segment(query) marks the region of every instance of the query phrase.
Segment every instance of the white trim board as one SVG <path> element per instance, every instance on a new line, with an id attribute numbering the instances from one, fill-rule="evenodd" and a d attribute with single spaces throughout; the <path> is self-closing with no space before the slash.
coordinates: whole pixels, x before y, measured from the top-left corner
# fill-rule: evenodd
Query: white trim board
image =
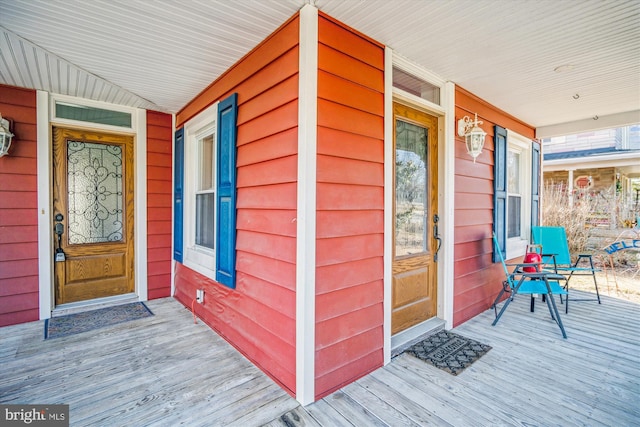
<path id="1" fill-rule="evenodd" d="M 51 136 L 49 122 L 49 94 L 44 91 L 37 91 L 37 179 L 38 189 L 37 193 L 38 209 L 38 246 L 39 298 L 39 319 L 46 319 L 51 317 L 51 311 L 54 307 L 53 266 L 53 235 L 51 206 L 52 208 L 52 173 L 51 169 L 52 159 Z"/>
<path id="2" fill-rule="evenodd" d="M 394 167 L 393 134 L 394 130 L 393 117 L 393 86 L 392 73 L 385 73 L 384 114 L 384 226 L 384 267 L 383 314 L 384 318 L 383 331 L 383 361 L 385 365 L 390 362 L 392 353 L 391 321 L 392 315 L 392 288 L 393 278 L 392 274 L 393 248 L 393 195 Z M 393 65 L 393 49 L 385 47 L 385 70 L 391 70 Z"/>
<path id="3" fill-rule="evenodd" d="M 140 301 L 146 301 L 148 298 L 148 285 L 147 228 L 147 119 L 147 111 L 143 109 L 137 109 L 134 114 L 136 117 L 135 123 L 136 129 L 136 136 L 134 140 L 134 156 L 135 164 L 134 168 L 135 178 L 134 186 L 135 200 L 134 204 L 135 214 L 135 242 L 134 253 L 135 273 L 134 277 L 135 285 L 135 290 Z"/>
<path id="4" fill-rule="evenodd" d="M 311 403 L 315 400 L 315 324 L 316 208 L 317 122 L 318 37 L 318 9 L 308 3 L 300 11 L 299 97 L 298 155 L 297 220 L 296 305 L 296 399 L 303 405 Z"/>

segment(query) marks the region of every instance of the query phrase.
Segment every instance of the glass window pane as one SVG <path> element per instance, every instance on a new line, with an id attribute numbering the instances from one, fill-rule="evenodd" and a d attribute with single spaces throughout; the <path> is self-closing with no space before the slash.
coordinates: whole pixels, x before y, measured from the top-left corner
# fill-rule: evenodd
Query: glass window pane
<path id="1" fill-rule="evenodd" d="M 393 86 L 433 103 L 440 105 L 440 88 L 416 77 L 400 69 L 393 67 Z"/>
<path id="2" fill-rule="evenodd" d="M 78 244 L 123 241 L 123 177 L 122 172 L 123 156 L 121 147 L 117 145 L 100 144 L 74 141 L 67 141 L 68 173 L 68 214 L 69 244 Z"/>
<path id="3" fill-rule="evenodd" d="M 508 192 L 513 193 L 520 194 L 520 153 L 510 150 L 508 153 L 508 164 L 507 168 L 508 172 Z"/>
<path id="4" fill-rule="evenodd" d="M 514 237 L 520 237 L 521 233 L 521 196 L 514 196 L 510 195 L 508 198 L 508 234 L 507 232 L 509 238 Z"/>
<path id="5" fill-rule="evenodd" d="M 207 248 L 214 249 L 214 206 L 215 200 L 213 191 L 210 193 L 196 194 L 196 236 L 195 241 L 196 245 L 202 246 Z"/>
<path id="6" fill-rule="evenodd" d="M 213 151 L 214 153 L 213 135 L 209 135 L 201 140 L 200 175 L 200 182 L 199 189 L 200 191 L 213 189 Z"/>
<path id="7" fill-rule="evenodd" d="M 97 108 L 60 102 L 55 102 L 55 114 L 57 118 L 67 119 L 108 125 L 131 128 L 132 124 L 132 118 L 130 113 Z"/>
<path id="8" fill-rule="evenodd" d="M 427 156 L 427 129 L 398 120 L 396 124 L 396 198 L 395 202 L 396 222 L 396 256 L 420 253 L 426 251 L 427 234 L 427 176 L 426 172 Z"/>

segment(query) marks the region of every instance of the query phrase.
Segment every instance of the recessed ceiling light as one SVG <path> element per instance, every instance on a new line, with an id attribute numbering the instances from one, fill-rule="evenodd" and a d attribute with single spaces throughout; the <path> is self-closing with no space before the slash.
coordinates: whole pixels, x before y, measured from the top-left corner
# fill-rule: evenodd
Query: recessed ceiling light
<path id="1" fill-rule="evenodd" d="M 571 64 L 564 64 L 566 65 L 562 65 L 555 68 L 554 69 L 555 72 L 562 72 L 569 71 L 573 70 L 575 66 Z"/>

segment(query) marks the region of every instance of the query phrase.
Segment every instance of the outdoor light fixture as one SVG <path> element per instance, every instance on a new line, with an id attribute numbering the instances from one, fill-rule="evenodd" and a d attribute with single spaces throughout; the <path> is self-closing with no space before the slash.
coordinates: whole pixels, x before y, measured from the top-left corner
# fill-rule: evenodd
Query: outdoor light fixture
<path id="1" fill-rule="evenodd" d="M 477 156 L 482 152 L 486 134 L 478 125 L 484 123 L 477 120 L 477 112 L 475 115 L 475 119 L 472 121 L 469 116 L 465 116 L 458 121 L 458 136 L 464 136 L 467 150 L 470 156 L 472 156 L 475 164 Z"/>
<path id="2" fill-rule="evenodd" d="M 2 118 L 0 113 L 0 157 L 1 157 L 7 154 L 11 143 L 12 138 L 14 135 L 10 130 L 10 124 L 9 120 Z"/>

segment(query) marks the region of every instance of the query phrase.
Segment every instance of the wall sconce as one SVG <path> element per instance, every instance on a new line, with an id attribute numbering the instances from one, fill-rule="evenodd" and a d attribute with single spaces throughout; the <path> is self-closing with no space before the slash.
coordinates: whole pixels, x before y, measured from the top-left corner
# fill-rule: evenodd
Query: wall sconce
<path id="1" fill-rule="evenodd" d="M 7 154 L 11 144 L 12 138 L 14 135 L 10 130 L 10 124 L 9 120 L 2 118 L 0 113 L 0 157 L 1 157 Z"/>
<path id="2" fill-rule="evenodd" d="M 472 121 L 469 116 L 465 116 L 458 121 L 458 136 L 464 136 L 467 150 L 470 156 L 472 156 L 475 164 L 477 156 L 482 152 L 486 134 L 478 125 L 484 123 L 477 120 L 477 112 L 475 115 L 475 119 Z"/>

